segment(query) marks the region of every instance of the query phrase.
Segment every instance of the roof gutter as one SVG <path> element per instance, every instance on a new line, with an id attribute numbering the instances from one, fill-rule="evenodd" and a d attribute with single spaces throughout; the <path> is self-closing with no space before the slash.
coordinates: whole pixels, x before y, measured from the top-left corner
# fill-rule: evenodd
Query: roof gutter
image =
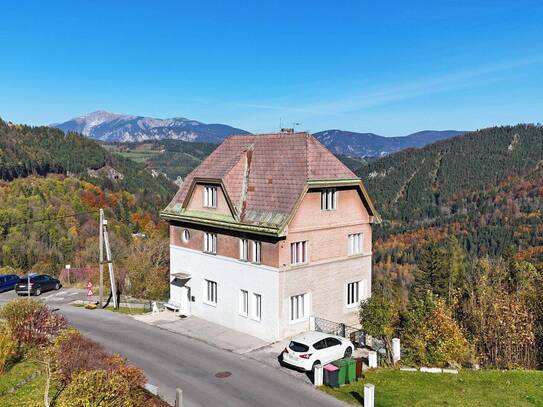
<path id="1" fill-rule="evenodd" d="M 197 216 L 183 215 L 171 213 L 163 211 L 159 214 L 161 218 L 167 221 L 181 221 L 206 226 L 222 228 L 235 231 L 248 232 L 274 237 L 280 237 L 279 229 L 274 227 L 258 225 L 250 225 L 234 222 L 229 222 L 224 220 L 210 219 L 205 219 Z"/>

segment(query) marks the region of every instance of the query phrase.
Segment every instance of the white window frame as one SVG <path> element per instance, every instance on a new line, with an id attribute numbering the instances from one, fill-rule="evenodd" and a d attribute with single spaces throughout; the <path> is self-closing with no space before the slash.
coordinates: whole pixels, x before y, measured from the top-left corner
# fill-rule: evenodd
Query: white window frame
<path id="1" fill-rule="evenodd" d="M 310 297 L 309 293 L 304 293 L 289 297 L 289 319 L 290 323 L 297 323 L 308 319 L 310 310 Z"/>
<path id="2" fill-rule="evenodd" d="M 246 239 L 240 238 L 239 242 L 240 246 L 240 250 L 239 259 L 242 261 L 248 261 L 249 253 L 249 247 L 248 240 Z"/>
<path id="3" fill-rule="evenodd" d="M 217 282 L 210 280 L 205 279 L 204 282 L 204 291 L 205 295 L 204 299 L 204 303 L 213 306 L 217 306 L 218 298 L 217 291 Z"/>
<path id="4" fill-rule="evenodd" d="M 345 298 L 346 308 L 354 308 L 359 306 L 361 299 L 361 288 L 364 288 L 363 280 L 358 280 L 360 281 L 355 281 L 347 282 L 345 287 L 346 287 Z"/>
<path id="5" fill-rule="evenodd" d="M 291 243 L 291 265 L 295 265 L 306 264 L 309 262 L 309 241 L 298 241 Z"/>
<path id="6" fill-rule="evenodd" d="M 217 252 L 217 234 L 213 233 L 205 232 L 204 235 L 204 252 L 207 253 L 212 254 L 216 254 Z"/>
<path id="7" fill-rule="evenodd" d="M 355 255 L 360 254 L 363 252 L 363 233 L 359 232 L 359 233 L 348 234 L 348 255 L 351 256 Z"/>
<path id="8" fill-rule="evenodd" d="M 261 246 L 262 246 L 260 241 L 254 241 L 253 239 L 252 244 L 252 262 L 256 264 L 260 264 L 261 262 Z"/>
<path id="9" fill-rule="evenodd" d="M 249 309 L 249 292 L 246 290 L 241 289 L 239 293 L 239 315 L 243 316 L 244 317 L 248 317 Z"/>
<path id="10" fill-rule="evenodd" d="M 204 186 L 204 201 L 203 206 L 207 208 L 216 208 L 217 206 L 217 186 Z"/>
<path id="11" fill-rule="evenodd" d="M 256 321 L 261 321 L 262 315 L 262 298 L 261 294 L 255 293 L 253 291 L 252 296 L 251 318 Z"/>
<path id="12" fill-rule="evenodd" d="M 321 191 L 320 201 L 321 207 L 321 211 L 332 211 L 337 209 L 337 196 L 338 194 L 336 188 L 326 188 Z"/>

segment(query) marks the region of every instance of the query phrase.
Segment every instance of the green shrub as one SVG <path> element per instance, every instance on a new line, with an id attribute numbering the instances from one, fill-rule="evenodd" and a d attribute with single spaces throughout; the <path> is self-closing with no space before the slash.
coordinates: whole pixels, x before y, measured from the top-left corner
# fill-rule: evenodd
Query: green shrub
<path id="1" fill-rule="evenodd" d="M 444 300 L 435 298 L 430 292 L 422 299 L 413 301 L 409 309 L 404 316 L 404 325 L 402 329 L 402 336 L 404 360 L 417 365 L 436 366 L 446 366 L 450 364 L 465 364 L 472 359 L 473 352 L 462 330 L 452 316 L 451 311 Z"/>
<path id="2" fill-rule="evenodd" d="M 361 327 L 365 333 L 383 341 L 386 347 L 388 363 L 392 362 L 392 338 L 395 334 L 398 321 L 398 311 L 395 303 L 381 294 L 376 294 L 365 301 L 361 303 L 359 314 Z"/>
<path id="3" fill-rule="evenodd" d="M 7 325 L 8 324 L 3 324 L 0 328 L 0 374 L 3 374 L 7 369 L 12 361 L 17 357 L 18 351 L 18 346 L 17 342 L 14 338 L 11 331 Z"/>
<path id="4" fill-rule="evenodd" d="M 133 391 L 128 381 L 120 375 L 109 373 L 104 370 L 94 370 L 92 371 L 84 371 L 74 374 L 71 382 L 62 392 L 57 403 L 57 407 L 128 407 L 141 406 L 143 403 L 143 390 L 137 391 Z"/>

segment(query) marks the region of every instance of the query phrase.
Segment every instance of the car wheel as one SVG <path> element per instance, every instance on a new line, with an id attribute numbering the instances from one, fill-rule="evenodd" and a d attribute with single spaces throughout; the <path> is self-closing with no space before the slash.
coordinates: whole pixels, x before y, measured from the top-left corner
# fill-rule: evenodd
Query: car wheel
<path id="1" fill-rule="evenodd" d="M 345 350 L 344 357 L 345 358 L 350 358 L 352 355 L 352 351 L 353 351 L 351 347 L 349 347 Z"/>
<path id="2" fill-rule="evenodd" d="M 59 290 L 60 288 L 59 282 L 58 284 L 57 282 L 54 288 L 55 290 Z"/>
<path id="3" fill-rule="evenodd" d="M 35 292 L 36 297 L 37 296 L 40 296 L 41 294 L 41 292 L 40 288 L 37 288 Z"/>

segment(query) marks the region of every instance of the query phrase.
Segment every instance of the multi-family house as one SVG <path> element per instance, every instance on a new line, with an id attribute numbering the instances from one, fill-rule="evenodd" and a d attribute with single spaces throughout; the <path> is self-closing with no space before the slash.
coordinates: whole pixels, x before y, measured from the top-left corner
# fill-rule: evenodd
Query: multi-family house
<path id="1" fill-rule="evenodd" d="M 188 176 L 171 202 L 161 215 L 170 225 L 170 271 L 171 279 L 170 302 L 179 304 L 181 311 L 272 342 L 307 329 L 310 315 L 352 325 L 358 325 L 358 304 L 371 294 L 372 224 L 378 216 L 361 180 L 318 141 L 307 133 L 282 132 L 275 134 L 233 136 L 227 139 Z"/>

